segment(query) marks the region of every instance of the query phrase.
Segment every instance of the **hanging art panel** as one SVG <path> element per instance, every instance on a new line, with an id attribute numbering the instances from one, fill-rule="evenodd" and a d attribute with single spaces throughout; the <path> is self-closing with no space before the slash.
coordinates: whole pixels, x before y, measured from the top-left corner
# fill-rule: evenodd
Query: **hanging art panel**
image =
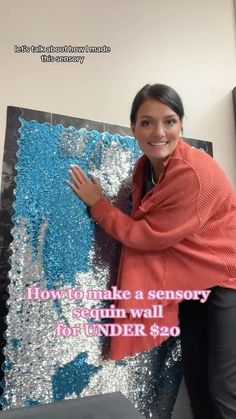
<path id="1" fill-rule="evenodd" d="M 100 180 L 105 196 L 124 211 L 129 213 L 130 181 L 133 165 L 141 153 L 128 128 L 109 124 L 15 107 L 8 108 L 2 179 L 0 219 L 1 233 L 0 237 L 1 309 L 0 325 L 1 331 L 1 348 L 5 347 L 1 362 L 5 361 L 1 373 L 4 380 L 1 403 L 4 410 L 19 407 L 118 391 L 124 394 L 146 418 L 169 419 L 172 413 L 182 375 L 179 337 L 171 337 L 160 346 L 141 354 L 116 362 L 106 358 L 109 341 L 103 337 L 77 332 L 90 327 L 97 321 L 107 322 L 100 314 L 112 301 L 85 298 L 88 290 L 106 290 L 115 285 L 120 250 L 120 246 L 98 226 L 92 220 L 85 205 L 67 187 L 68 169 L 71 164 L 79 164 L 88 175 L 94 175 Z M 186 139 L 192 146 L 200 148 L 212 154 L 212 146 L 210 142 Z M 76 307 L 85 313 L 84 317 L 73 319 L 72 312 Z M 86 309 L 90 311 L 90 317 L 86 316 Z"/>

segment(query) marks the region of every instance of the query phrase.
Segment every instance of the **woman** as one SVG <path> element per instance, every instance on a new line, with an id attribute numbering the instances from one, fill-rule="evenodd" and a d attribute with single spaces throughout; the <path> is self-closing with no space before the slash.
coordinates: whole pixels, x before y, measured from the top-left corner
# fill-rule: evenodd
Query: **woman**
<path id="1" fill-rule="evenodd" d="M 175 290 L 178 297 L 179 290 L 200 291 L 192 295 L 200 295 L 202 290 L 209 289 L 209 298 L 204 302 L 196 297 L 193 301 L 185 301 L 180 304 L 180 326 L 185 379 L 194 415 L 196 419 L 236 418 L 236 197 L 226 177 L 215 161 L 208 154 L 192 148 L 181 139 L 184 111 L 180 97 L 171 87 L 161 84 L 145 85 L 138 93 L 133 102 L 131 113 L 131 128 L 144 154 L 137 162 L 133 173 L 132 196 L 132 211 L 130 216 L 123 213 L 104 198 L 99 182 L 95 178 L 89 179 L 78 166 L 71 167 L 70 173 L 72 180 L 69 185 L 76 195 L 90 207 L 91 216 L 112 236 L 123 243 L 118 279 L 118 288 L 130 291 L 132 298 L 120 300 L 118 306 L 126 309 L 128 319 L 122 319 L 123 323 L 138 323 L 143 325 L 143 332 L 136 336 L 116 337 L 112 338 L 111 358 L 117 359 L 150 349 L 169 337 L 149 333 L 152 329 L 153 319 L 143 317 L 136 320 L 130 314 L 134 308 L 152 308 L 156 303 L 163 306 L 163 317 L 155 318 L 156 327 L 166 326 L 167 332 L 173 326 L 178 324 L 179 299 L 162 299 L 159 292 L 155 300 L 150 298 L 149 291 L 158 291 Z M 138 299 L 137 290 L 141 291 Z"/>

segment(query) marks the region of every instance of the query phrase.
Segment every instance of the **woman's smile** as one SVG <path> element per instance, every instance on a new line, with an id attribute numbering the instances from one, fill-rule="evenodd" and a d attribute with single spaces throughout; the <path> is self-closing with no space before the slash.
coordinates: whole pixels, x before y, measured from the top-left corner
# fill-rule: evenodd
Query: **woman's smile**
<path id="1" fill-rule="evenodd" d="M 161 163 L 167 159 L 177 146 L 181 131 L 182 125 L 182 121 L 178 115 L 170 108 L 156 99 L 148 98 L 142 104 L 138 110 L 136 120 L 132 127 L 133 133 L 138 142 L 141 149 L 151 162 L 153 167 L 157 168 Z"/>
<path id="2" fill-rule="evenodd" d="M 160 148 L 166 146 L 168 143 L 168 141 L 157 141 L 159 142 L 155 141 L 151 141 L 151 142 L 146 143 L 152 147 L 156 147 Z"/>

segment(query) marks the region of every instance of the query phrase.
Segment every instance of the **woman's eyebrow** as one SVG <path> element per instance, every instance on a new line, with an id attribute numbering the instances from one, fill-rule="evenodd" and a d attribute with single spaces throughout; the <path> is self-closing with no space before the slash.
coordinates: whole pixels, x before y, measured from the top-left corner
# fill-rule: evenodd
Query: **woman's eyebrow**
<path id="1" fill-rule="evenodd" d="M 155 117 L 148 115 L 140 115 L 141 118 L 146 118 L 155 119 Z M 166 116 L 162 119 L 164 119 L 172 117 L 176 117 L 176 115 L 174 114 L 170 114 Z"/>

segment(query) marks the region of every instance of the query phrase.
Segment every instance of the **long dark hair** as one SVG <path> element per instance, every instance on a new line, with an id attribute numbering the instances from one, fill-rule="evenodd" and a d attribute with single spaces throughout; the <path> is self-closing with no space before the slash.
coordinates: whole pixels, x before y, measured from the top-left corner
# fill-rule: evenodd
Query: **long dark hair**
<path id="1" fill-rule="evenodd" d="M 182 121 L 184 114 L 184 110 L 182 102 L 180 97 L 174 89 L 169 86 L 162 84 L 155 84 L 151 85 L 147 83 L 137 94 L 134 99 L 131 110 L 130 119 L 131 125 L 135 125 L 137 114 L 139 108 L 146 99 L 151 98 L 155 99 L 161 102 L 173 110 L 179 117 Z"/>

